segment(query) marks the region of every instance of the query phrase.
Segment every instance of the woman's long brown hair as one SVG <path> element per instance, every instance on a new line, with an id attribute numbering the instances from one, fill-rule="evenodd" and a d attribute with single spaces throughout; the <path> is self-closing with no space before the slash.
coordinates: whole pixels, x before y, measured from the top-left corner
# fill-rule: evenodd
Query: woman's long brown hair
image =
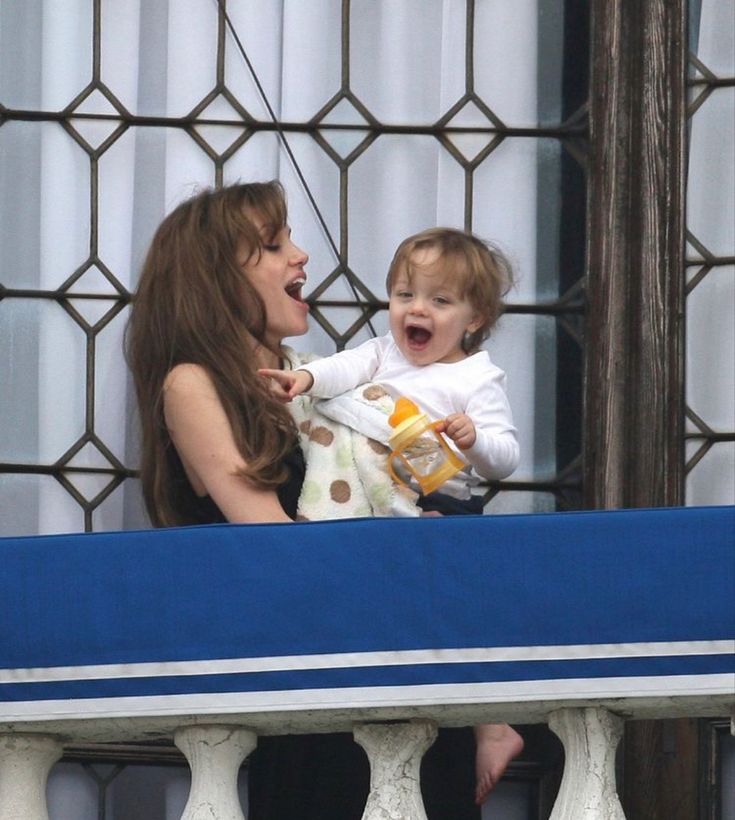
<path id="1" fill-rule="evenodd" d="M 245 245 L 256 259 L 263 250 L 263 238 L 247 214 L 257 214 L 272 235 L 287 223 L 285 196 L 278 181 L 264 183 L 237 184 L 216 191 L 207 189 L 180 205 L 164 219 L 155 234 L 143 266 L 126 333 L 126 354 L 135 384 L 141 424 L 142 447 L 140 469 L 145 504 L 154 527 L 192 524 L 191 509 L 196 499 L 187 481 L 165 424 L 163 405 L 163 383 L 170 370 L 179 363 L 192 363 L 204 367 L 212 379 L 233 431 L 234 437 L 246 465 L 241 476 L 264 487 L 277 487 L 286 477 L 283 459 L 296 443 L 296 429 L 287 409 L 270 395 L 265 381 L 257 375 L 253 351 L 256 344 L 265 345 L 267 319 L 263 302 L 238 263 L 237 251 Z"/>

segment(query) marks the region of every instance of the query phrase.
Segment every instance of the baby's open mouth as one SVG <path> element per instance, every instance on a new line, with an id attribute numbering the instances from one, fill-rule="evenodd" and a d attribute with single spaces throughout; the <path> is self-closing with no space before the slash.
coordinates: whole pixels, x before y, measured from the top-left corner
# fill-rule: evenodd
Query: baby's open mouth
<path id="1" fill-rule="evenodd" d="M 416 347 L 423 347 L 428 343 L 432 335 L 430 331 L 425 328 L 416 326 L 408 326 L 406 329 L 406 334 L 409 344 Z"/>

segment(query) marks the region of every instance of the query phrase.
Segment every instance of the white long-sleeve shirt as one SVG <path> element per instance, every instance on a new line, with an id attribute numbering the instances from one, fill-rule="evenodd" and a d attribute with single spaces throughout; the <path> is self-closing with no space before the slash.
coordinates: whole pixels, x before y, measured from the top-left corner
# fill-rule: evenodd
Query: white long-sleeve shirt
<path id="1" fill-rule="evenodd" d="M 332 398 L 365 383 L 378 382 L 395 399 L 402 395 L 412 400 L 434 421 L 455 413 L 466 413 L 476 426 L 476 442 L 471 448 L 464 450 L 452 449 L 481 476 L 487 479 L 502 479 L 511 474 L 519 464 L 519 446 L 506 391 L 506 377 L 504 372 L 492 363 L 487 351 L 481 351 L 455 363 L 435 363 L 423 366 L 415 366 L 408 362 L 400 351 L 391 334 L 370 340 L 359 346 L 310 363 L 302 367 L 312 375 L 314 382 L 308 393 L 317 398 Z M 462 482 L 463 488 L 456 487 L 456 481 L 448 482 L 442 490 L 461 497 L 469 497 L 469 484 L 476 484 L 468 468 Z"/>

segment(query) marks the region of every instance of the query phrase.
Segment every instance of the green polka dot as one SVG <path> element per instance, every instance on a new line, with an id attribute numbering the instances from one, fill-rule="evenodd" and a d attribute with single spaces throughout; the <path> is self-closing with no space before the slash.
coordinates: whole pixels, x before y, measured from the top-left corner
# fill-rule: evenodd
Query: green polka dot
<path id="1" fill-rule="evenodd" d="M 315 503 L 321 499 L 322 493 L 322 489 L 318 482 L 311 480 L 305 480 L 302 487 L 300 501 L 301 505 L 310 505 Z"/>
<path id="2" fill-rule="evenodd" d="M 353 454 L 351 446 L 342 446 L 337 448 L 335 454 L 335 461 L 338 467 L 342 469 L 350 467 L 353 462 Z"/>
<path id="3" fill-rule="evenodd" d="M 371 489 L 371 496 L 374 506 L 382 508 L 389 506 L 391 491 L 390 486 L 382 485 L 374 485 Z"/>

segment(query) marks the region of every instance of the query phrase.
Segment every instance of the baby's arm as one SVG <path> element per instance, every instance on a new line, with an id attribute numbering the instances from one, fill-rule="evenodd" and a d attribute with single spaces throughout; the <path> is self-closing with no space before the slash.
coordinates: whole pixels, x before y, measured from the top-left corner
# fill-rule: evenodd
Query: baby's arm
<path id="1" fill-rule="evenodd" d="M 290 370 L 270 369 L 258 369 L 259 375 L 271 379 L 271 391 L 280 401 L 287 402 L 309 390 L 313 384 L 313 376 L 305 369 Z"/>
<path id="2" fill-rule="evenodd" d="M 470 463 L 478 474 L 486 479 L 497 480 L 507 477 L 517 468 L 520 456 L 517 436 L 505 388 L 505 374 L 494 366 L 490 371 L 474 383 L 462 415 L 466 415 L 471 420 L 474 427 L 474 440 L 469 444 L 469 437 L 461 444 L 448 433 L 462 453 L 463 457 Z"/>
<path id="3" fill-rule="evenodd" d="M 388 344 L 384 338 L 371 339 L 357 347 L 315 360 L 293 371 L 285 370 L 262 369 L 258 371 L 261 375 L 274 381 L 273 394 L 282 401 L 287 402 L 306 391 L 315 398 L 332 398 L 354 388 L 358 385 L 372 380 L 379 364 L 382 349 Z"/>

